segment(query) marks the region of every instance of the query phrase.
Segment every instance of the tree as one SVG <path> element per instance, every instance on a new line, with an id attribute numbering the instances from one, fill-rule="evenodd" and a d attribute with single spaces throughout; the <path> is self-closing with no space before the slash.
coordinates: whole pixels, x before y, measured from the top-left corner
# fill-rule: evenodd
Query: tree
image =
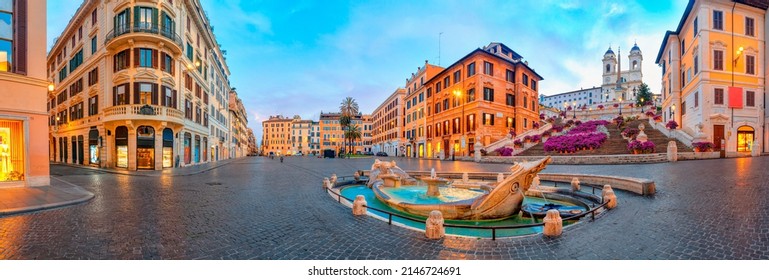
<path id="1" fill-rule="evenodd" d="M 340 104 L 340 114 L 341 112 L 340 121 L 340 127 L 346 132 L 342 135 L 346 138 L 344 139 L 347 140 L 347 131 L 349 131 L 352 120 L 359 112 L 359 107 L 357 103 L 354 98 L 350 97 L 346 97 Z M 345 151 L 347 150 L 345 146 Z"/>
<path id="2" fill-rule="evenodd" d="M 347 140 L 349 141 L 351 149 L 353 149 L 354 145 L 353 145 L 356 141 L 357 140 L 361 139 L 361 130 L 359 126 L 354 124 L 348 126 L 347 130 L 344 135 Z"/>
<path id="3" fill-rule="evenodd" d="M 643 106 L 652 101 L 653 97 L 651 91 L 648 86 L 644 83 L 642 83 L 639 88 L 638 92 L 636 96 L 636 105 Z"/>

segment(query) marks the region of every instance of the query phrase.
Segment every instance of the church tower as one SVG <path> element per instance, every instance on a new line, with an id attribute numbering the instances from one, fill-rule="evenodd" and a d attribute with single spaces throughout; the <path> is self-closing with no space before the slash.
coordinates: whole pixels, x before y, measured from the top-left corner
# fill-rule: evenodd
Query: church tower
<path id="1" fill-rule="evenodd" d="M 619 69 L 617 69 L 617 57 L 611 47 L 605 52 L 602 61 L 602 95 L 601 99 L 603 103 L 604 102 L 613 98 L 613 90 L 616 85 L 616 76 Z"/>
<path id="2" fill-rule="evenodd" d="M 629 62 L 630 62 L 626 80 L 629 82 L 628 87 L 630 89 L 636 89 L 636 91 L 631 90 L 631 93 L 635 99 L 636 92 L 640 87 L 642 80 L 642 66 L 643 56 L 641 50 L 635 43 L 628 56 Z"/>

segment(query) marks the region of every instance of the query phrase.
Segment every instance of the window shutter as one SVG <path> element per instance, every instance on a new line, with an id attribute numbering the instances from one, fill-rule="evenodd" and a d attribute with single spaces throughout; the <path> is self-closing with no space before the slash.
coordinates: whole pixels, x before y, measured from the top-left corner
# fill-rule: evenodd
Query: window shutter
<path id="1" fill-rule="evenodd" d="M 173 90 L 172 95 L 172 103 L 170 107 L 175 108 L 176 110 L 177 106 L 176 108 L 177 102 L 177 91 L 175 90 Z"/>
<path id="2" fill-rule="evenodd" d="M 134 98 L 133 104 L 139 104 L 140 100 L 140 93 L 139 95 L 140 89 L 140 83 L 133 83 L 134 85 L 134 90 L 133 94 Z"/>
<path id="3" fill-rule="evenodd" d="M 158 105 L 158 85 L 154 83 L 152 85 L 152 99 L 151 101 L 153 105 Z"/>
<path id="4" fill-rule="evenodd" d="M 173 58 L 171 56 L 171 59 L 169 60 L 171 64 L 170 65 L 170 74 L 173 76 L 175 76 L 175 62 Z"/>
<path id="5" fill-rule="evenodd" d="M 152 52 L 152 67 L 155 69 L 159 68 L 158 67 L 158 51 L 153 49 Z"/>
<path id="6" fill-rule="evenodd" d="M 117 106 L 118 102 L 117 101 L 117 88 L 118 86 L 114 87 L 113 88 L 113 106 Z"/>
<path id="7" fill-rule="evenodd" d="M 16 0 L 14 17 L 15 16 L 14 22 L 15 26 L 14 38 L 15 42 L 14 63 L 13 67 L 15 73 L 19 74 L 26 75 L 27 71 L 27 30 L 28 32 L 27 23 L 27 0 Z"/>
<path id="8" fill-rule="evenodd" d="M 152 30 L 158 30 L 158 9 L 156 8 L 152 8 Z"/>
<path id="9" fill-rule="evenodd" d="M 166 106 L 166 95 L 167 87 L 165 86 L 161 86 L 160 99 L 160 105 L 162 106 Z"/>
<path id="10" fill-rule="evenodd" d="M 135 6 L 134 9 L 134 21 L 133 25 L 134 27 L 138 27 L 139 26 L 140 18 L 140 6 Z"/>
<path id="11" fill-rule="evenodd" d="M 133 54 L 134 60 L 134 68 L 138 68 L 140 64 L 140 49 L 138 48 L 134 48 Z"/>
<path id="12" fill-rule="evenodd" d="M 96 95 L 95 97 L 94 95 L 95 104 L 94 102 L 95 106 L 94 104 L 94 110 L 93 115 L 98 114 L 99 108 L 98 110 L 99 106 L 99 102 L 98 95 Z"/>
<path id="13" fill-rule="evenodd" d="M 160 27 L 163 32 L 167 32 L 170 30 L 170 26 L 166 26 L 166 20 L 165 22 L 166 15 L 165 11 L 161 11 L 160 16 L 160 22 L 161 26 Z"/>
<path id="14" fill-rule="evenodd" d="M 165 70 L 166 68 L 165 58 L 166 54 L 165 52 L 159 52 L 162 54 L 159 57 L 160 60 L 161 70 Z"/>

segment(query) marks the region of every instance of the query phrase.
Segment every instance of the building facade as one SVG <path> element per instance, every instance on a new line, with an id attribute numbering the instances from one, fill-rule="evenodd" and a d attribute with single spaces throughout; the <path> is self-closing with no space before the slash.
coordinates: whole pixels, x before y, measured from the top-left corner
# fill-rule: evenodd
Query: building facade
<path id="1" fill-rule="evenodd" d="M 249 128 L 247 129 L 248 133 L 248 154 L 249 156 L 256 155 L 258 154 L 258 150 L 259 150 L 257 145 L 255 136 L 253 130 L 254 129 Z"/>
<path id="2" fill-rule="evenodd" d="M 48 85 L 45 64 L 46 30 L 46 1 L 35 1 L 33 6 L 27 1 L 0 0 L 0 94 L 2 98 L 0 105 L 0 187 L 33 186 L 44 186 L 50 184 L 48 154 L 47 127 L 48 117 L 46 105 Z"/>
<path id="3" fill-rule="evenodd" d="M 51 161 L 133 170 L 142 169 L 154 170 L 205 163 L 217 158 L 216 143 L 211 153 L 211 130 L 209 122 L 211 100 L 228 89 L 228 70 L 210 23 L 203 12 L 199 0 L 183 1 L 119 1 L 85 0 L 56 41 L 48 56 L 48 77 L 56 86 L 49 96 Z"/>
<path id="4" fill-rule="evenodd" d="M 765 110 L 766 54 L 769 50 L 766 45 L 767 11 L 769 5 L 764 1 L 691 0 L 688 4 L 676 30 L 665 34 L 656 62 L 662 68 L 662 103 L 664 122 L 675 120 L 680 126 L 680 130 L 691 137 L 698 136 L 700 127 L 705 138 L 716 146 L 717 151 L 723 150 L 730 156 L 749 153 L 757 148 L 762 152 L 766 151 L 765 143 L 769 140 L 765 128 L 767 118 Z"/>
<path id="5" fill-rule="evenodd" d="M 447 158 L 452 155 L 465 156 L 473 153 L 475 145 L 480 144 L 485 146 L 504 137 L 512 130 L 519 134 L 532 128 L 539 122 L 538 85 L 543 78 L 535 72 L 521 56 L 502 43 L 491 43 L 485 47 L 477 49 L 447 67 L 425 82 L 425 97 L 428 102 L 426 118 L 427 157 Z M 476 142 L 476 137 L 480 139 L 480 143 Z"/>
<path id="6" fill-rule="evenodd" d="M 403 134 L 405 149 L 398 151 L 408 157 L 431 157 L 432 153 L 428 146 L 426 134 L 427 120 L 426 118 L 427 108 L 430 105 L 427 99 L 426 82 L 433 78 L 437 74 L 445 68 L 434 65 L 432 65 L 426 61 L 422 67 L 418 67 L 417 72 L 412 74 L 410 78 L 406 79 L 406 94 L 404 100 L 404 107 L 405 111 L 404 118 L 402 118 L 404 129 Z"/>
<path id="7" fill-rule="evenodd" d="M 603 91 L 602 87 L 592 87 L 594 88 L 584 89 L 551 95 L 550 96 L 540 95 L 540 103 L 541 105 L 562 110 L 569 107 L 578 108 L 585 106 L 590 107 L 594 104 L 598 104 L 604 102 Z"/>
<path id="8" fill-rule="evenodd" d="M 311 154 L 315 155 L 320 154 L 320 147 L 321 143 L 320 139 L 320 123 L 317 121 L 312 121 L 310 133 L 311 139 L 310 148 Z"/>
<path id="9" fill-rule="evenodd" d="M 262 151 L 263 155 L 275 155 L 279 156 L 284 155 L 289 155 L 293 152 L 290 137 L 292 134 L 293 123 L 302 119 L 298 115 L 291 118 L 289 118 L 278 115 L 276 116 L 270 116 L 269 119 L 262 122 L 263 133 L 262 134 Z"/>
<path id="10" fill-rule="evenodd" d="M 405 134 L 403 127 L 403 122 L 400 120 L 405 114 L 404 98 L 407 91 L 402 88 L 398 88 L 381 104 L 376 108 L 372 114 L 372 153 L 384 152 L 391 156 L 398 156 L 398 152 L 404 144 Z"/>
<path id="11" fill-rule="evenodd" d="M 636 43 L 631 49 L 628 57 L 628 69 L 623 71 L 621 60 L 621 52 L 619 48 L 616 56 L 611 47 L 606 51 L 602 60 L 603 70 L 602 81 L 603 103 L 614 101 L 622 101 L 635 100 L 637 94 L 643 81 L 642 69 L 643 55 Z"/>
<path id="12" fill-rule="evenodd" d="M 237 95 L 237 93 L 234 89 L 229 92 L 229 111 L 230 153 L 230 157 L 233 158 L 248 156 L 248 135 L 247 124 L 248 126 L 247 114 L 241 99 Z"/>
<path id="13" fill-rule="evenodd" d="M 312 149 L 311 145 L 312 141 L 312 120 L 303 120 L 299 119 L 292 122 L 291 135 L 290 141 L 291 147 L 291 154 L 296 155 L 307 155 L 312 153 Z"/>
<path id="14" fill-rule="evenodd" d="M 321 112 L 319 120 L 319 127 L 321 136 L 320 147 L 320 151 L 329 150 L 336 151 L 338 155 L 345 148 L 352 153 L 364 153 L 363 137 L 364 133 L 363 128 L 363 115 L 359 114 L 352 117 L 351 124 L 356 126 L 360 129 L 361 135 L 361 139 L 357 139 L 353 142 L 349 142 L 344 138 L 345 131 L 339 121 L 341 113 L 325 113 Z"/>

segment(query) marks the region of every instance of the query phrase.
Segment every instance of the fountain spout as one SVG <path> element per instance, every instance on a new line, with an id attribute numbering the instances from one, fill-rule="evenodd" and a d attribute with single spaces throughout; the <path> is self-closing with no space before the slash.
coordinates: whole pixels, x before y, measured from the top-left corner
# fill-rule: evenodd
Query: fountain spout
<path id="1" fill-rule="evenodd" d="M 435 179 L 437 177 L 434 167 L 433 169 L 432 167 L 431 172 L 430 178 Z"/>

